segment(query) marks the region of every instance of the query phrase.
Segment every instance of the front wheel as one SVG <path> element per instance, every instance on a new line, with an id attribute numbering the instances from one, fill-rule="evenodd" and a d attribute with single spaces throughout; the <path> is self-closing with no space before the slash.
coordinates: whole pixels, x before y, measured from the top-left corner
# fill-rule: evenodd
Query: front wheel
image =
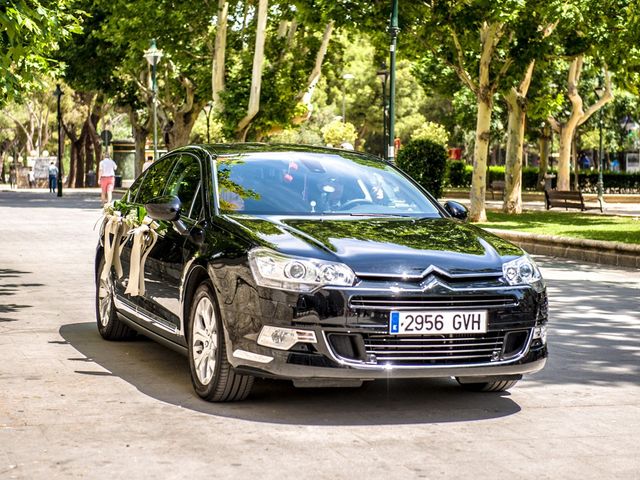
<path id="1" fill-rule="evenodd" d="M 101 336 L 107 340 L 124 340 L 134 338 L 137 333 L 125 324 L 118 318 L 113 298 L 114 294 L 114 290 L 113 273 L 111 272 L 103 279 L 102 274 L 106 264 L 103 257 L 98 265 L 96 281 L 96 317 L 98 330 Z"/>
<path id="2" fill-rule="evenodd" d="M 213 402 L 220 402 L 237 401 L 245 399 L 250 392 L 254 381 L 254 377 L 236 373 L 227 359 L 227 354 L 223 326 L 213 295 L 211 285 L 208 281 L 201 284 L 196 291 L 191 306 L 188 335 L 189 360 L 192 382 L 196 393 L 205 400 Z"/>

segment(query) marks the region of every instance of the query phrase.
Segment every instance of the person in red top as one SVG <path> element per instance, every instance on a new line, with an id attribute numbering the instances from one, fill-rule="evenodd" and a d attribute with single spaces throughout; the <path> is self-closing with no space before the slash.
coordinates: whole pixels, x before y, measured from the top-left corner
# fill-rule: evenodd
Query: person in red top
<path id="1" fill-rule="evenodd" d="M 106 155 L 99 165 L 99 181 L 101 188 L 101 200 L 102 204 L 111 202 L 113 189 L 115 184 L 115 171 L 117 166 L 113 160 Z"/>

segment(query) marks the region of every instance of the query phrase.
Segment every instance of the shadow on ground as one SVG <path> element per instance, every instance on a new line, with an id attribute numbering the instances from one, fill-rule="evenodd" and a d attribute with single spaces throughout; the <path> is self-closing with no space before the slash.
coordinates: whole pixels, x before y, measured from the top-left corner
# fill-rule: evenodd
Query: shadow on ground
<path id="1" fill-rule="evenodd" d="M 31 308 L 31 305 L 27 305 L 5 302 L 6 298 L 17 293 L 20 288 L 27 287 L 35 287 L 42 286 L 42 284 L 36 283 L 21 283 L 16 280 L 9 280 L 7 283 L 7 279 L 18 279 L 23 275 L 31 273 L 12 269 L 0 268 L 0 323 L 14 322 L 14 321 L 18 320 L 5 315 L 16 313 L 25 308 Z"/>
<path id="2" fill-rule="evenodd" d="M 199 399 L 192 390 L 187 359 L 174 352 L 144 338 L 128 342 L 106 342 L 99 337 L 95 324 L 91 322 L 65 325 L 60 328 L 60 336 L 84 356 L 67 359 L 78 364 L 76 374 L 117 376 L 135 387 L 141 392 L 161 401 L 211 415 L 268 423 L 306 425 L 350 425 L 417 424 L 478 421 L 508 416 L 520 411 L 519 405 L 512 400 L 508 394 L 484 394 L 464 392 L 453 380 L 401 380 L 368 382 L 360 389 L 296 389 L 288 381 L 257 380 L 250 398 L 241 403 L 212 404 Z M 93 363 L 108 371 L 103 373 L 91 367 Z"/>
<path id="3" fill-rule="evenodd" d="M 565 384 L 572 383 L 590 385 L 613 386 L 625 383 L 640 384 L 640 271 L 629 269 L 628 275 L 612 276 L 609 281 L 594 281 L 594 273 L 607 268 L 593 264 L 585 264 L 564 260 L 554 260 L 550 272 L 546 274 L 550 304 L 549 311 L 550 325 L 549 342 L 550 354 L 547 366 L 543 371 L 529 378 L 529 382 L 538 382 L 544 384 Z"/>

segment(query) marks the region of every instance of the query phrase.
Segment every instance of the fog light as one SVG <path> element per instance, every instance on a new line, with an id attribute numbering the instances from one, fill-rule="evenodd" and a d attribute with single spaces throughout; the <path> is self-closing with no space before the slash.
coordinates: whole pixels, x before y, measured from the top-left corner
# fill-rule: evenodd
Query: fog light
<path id="1" fill-rule="evenodd" d="M 312 331 L 270 326 L 263 326 L 259 335 L 257 343 L 260 345 L 281 350 L 288 350 L 297 343 L 317 343 L 315 332 Z"/>
<path id="2" fill-rule="evenodd" d="M 534 330 L 533 335 L 533 339 L 540 339 L 540 340 L 542 344 L 546 344 L 547 338 L 547 328 L 546 324 L 538 327 L 537 326 Z"/>

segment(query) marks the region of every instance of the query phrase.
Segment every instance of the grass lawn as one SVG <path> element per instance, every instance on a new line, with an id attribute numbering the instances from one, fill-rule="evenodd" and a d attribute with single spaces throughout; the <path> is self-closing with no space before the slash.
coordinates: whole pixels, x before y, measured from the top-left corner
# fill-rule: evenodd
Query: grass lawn
<path id="1" fill-rule="evenodd" d="M 640 244 L 640 217 L 607 216 L 593 214 L 539 211 L 531 212 L 526 212 L 520 215 L 510 215 L 499 212 L 487 211 L 488 222 L 477 225 L 486 228 L 493 228 L 567 237 L 619 242 L 635 244 Z"/>

